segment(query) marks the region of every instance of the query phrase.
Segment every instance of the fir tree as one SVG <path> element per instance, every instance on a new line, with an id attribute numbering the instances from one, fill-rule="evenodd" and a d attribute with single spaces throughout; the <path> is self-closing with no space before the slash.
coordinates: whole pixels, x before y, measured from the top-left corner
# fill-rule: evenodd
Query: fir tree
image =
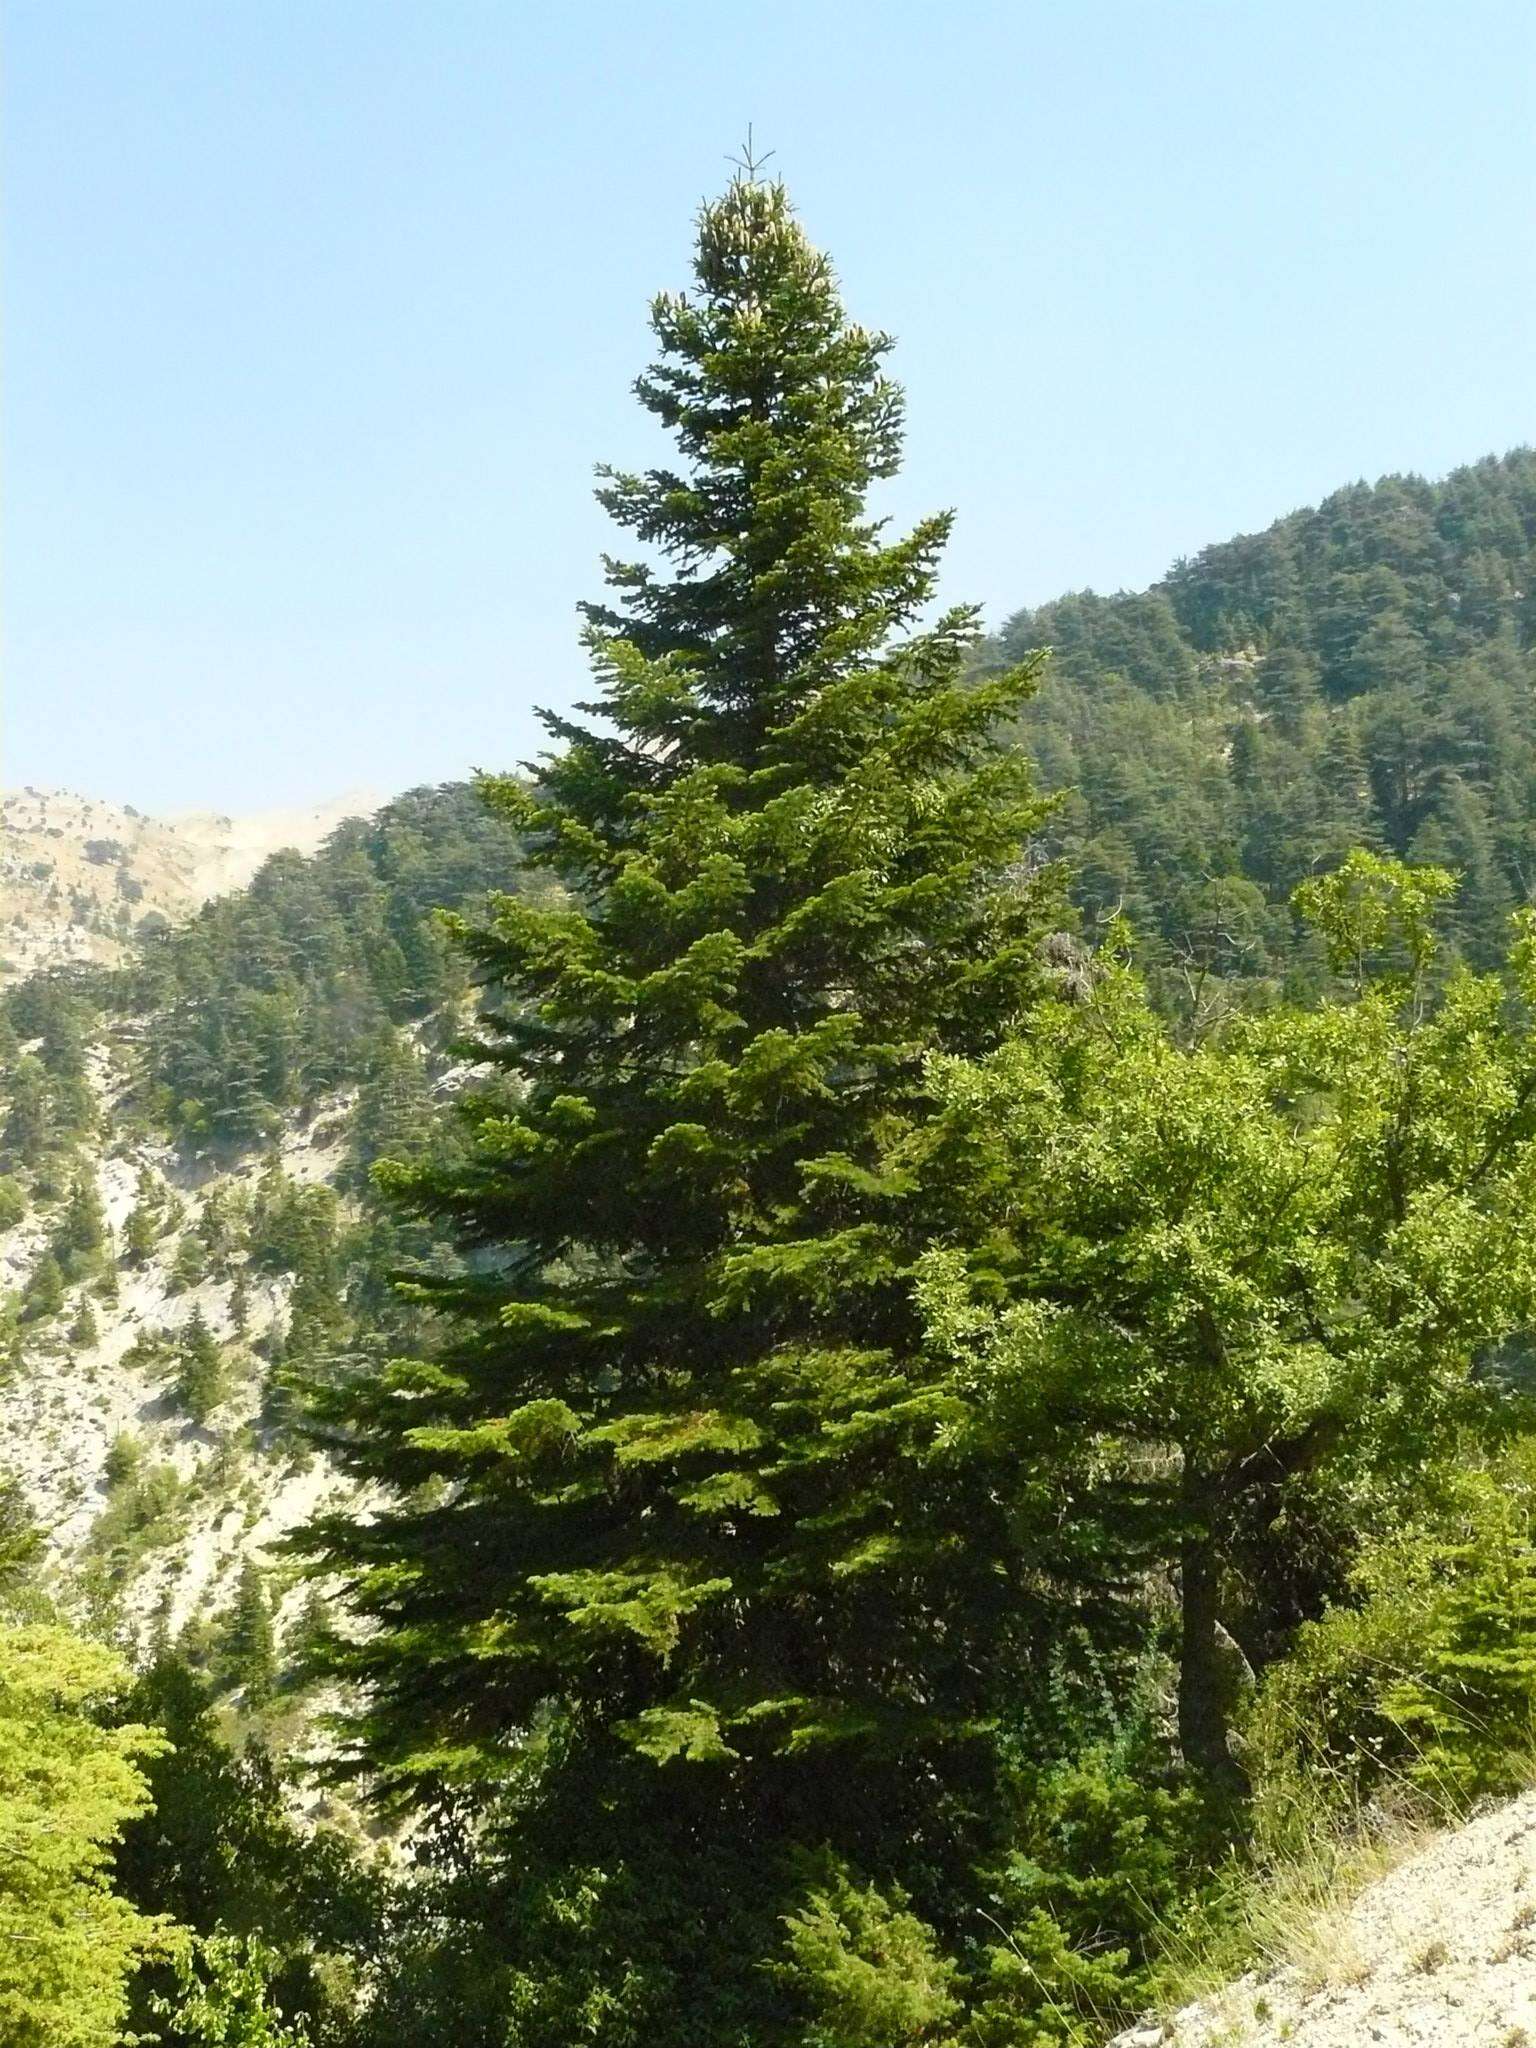
<path id="1" fill-rule="evenodd" d="M 349 1132 L 350 1165 L 353 1184 L 366 1188 L 371 1167 L 380 1159 L 410 1160 L 419 1154 L 430 1127 L 430 1100 L 420 1058 L 408 1041 L 393 1033 L 382 1045 L 372 1068 L 361 1089 Z"/>
<path id="2" fill-rule="evenodd" d="M 1262 702 L 1279 729 L 1287 738 L 1295 739 L 1303 732 L 1308 718 L 1317 709 L 1319 698 L 1316 667 L 1301 649 L 1290 643 L 1281 643 L 1272 650 L 1260 666 L 1257 682 Z"/>
<path id="3" fill-rule="evenodd" d="M 1011 1453 L 981 1468 L 946 1453 L 957 1389 L 925 1352 L 911 1287 L 926 1232 L 922 1192 L 882 1163 L 893 1139 L 931 1116 L 930 1057 L 987 1051 L 1038 996 L 1053 878 L 1036 875 L 1026 850 L 1041 817 L 1020 754 L 994 737 L 1030 690 L 1032 667 L 968 679 L 976 616 L 958 609 L 921 631 L 949 518 L 891 540 L 864 508 L 867 490 L 898 467 L 902 400 L 881 369 L 889 340 L 846 322 L 829 263 L 806 241 L 781 188 L 746 174 L 700 216 L 695 292 L 654 302 L 660 359 L 636 389 L 682 450 L 678 472 L 607 473 L 601 502 L 662 560 L 608 563 L 613 602 L 587 611 L 603 727 L 546 719 L 558 742 L 535 799 L 509 781 L 489 793 L 571 893 L 565 908 L 505 900 L 491 926 L 461 933 L 485 983 L 504 992 L 480 1051 L 515 1083 L 472 1099 L 468 1164 L 397 1170 L 402 1199 L 480 1253 L 467 1277 L 418 1283 L 459 1332 L 444 1353 L 316 1396 L 328 1434 L 353 1472 L 394 1496 L 372 1520 L 329 1520 L 317 1540 L 371 1625 L 335 1651 L 340 1669 L 369 1688 L 364 1750 L 387 1788 L 521 1776 L 525 1856 L 543 1841 L 552 1902 L 572 1856 L 632 1858 L 666 1979 L 683 1970 L 689 2010 L 669 2039 L 719 2040 L 731 2002 L 762 1997 L 764 1953 L 780 1948 L 798 1844 L 827 1844 L 924 1893 L 996 1823 L 994 1725 L 1052 1612 Z M 724 1870 L 753 1925 L 689 1977 L 690 1912 L 709 1913 Z M 568 1976 L 606 1968 L 600 1928 Z M 522 1937 L 540 1970 L 538 1906 Z M 569 2039 L 551 2016 L 526 2039 Z M 529 1999 L 576 1997 L 553 1978 Z"/>
<path id="4" fill-rule="evenodd" d="M 180 1236 L 169 1276 L 169 1292 L 182 1292 L 197 1286 L 205 1278 L 207 1270 L 207 1256 L 204 1244 L 195 1229 L 188 1229 Z"/>
<path id="5" fill-rule="evenodd" d="M 50 1110 L 47 1072 L 39 1060 L 30 1054 L 19 1058 L 8 1076 L 8 1108 L 5 1123 L 0 1132 L 0 1144 L 8 1160 L 23 1167 L 35 1169 L 42 1163 L 53 1136 L 53 1121 Z"/>
<path id="6" fill-rule="evenodd" d="M 75 1181 L 55 1239 L 55 1251 L 68 1270 L 75 1273 L 83 1270 L 103 1247 L 106 1235 L 104 1216 L 92 1176 L 83 1172 Z"/>
<path id="7" fill-rule="evenodd" d="M 129 1431 L 119 1431 L 109 1446 L 103 1470 L 103 1476 L 109 1488 L 121 1487 L 133 1481 L 143 1469 L 143 1453 L 141 1441 Z"/>
<path id="8" fill-rule="evenodd" d="M 165 1227 L 160 1189 L 145 1168 L 140 1173 L 137 1184 L 135 1205 L 128 1218 L 125 1229 L 125 1255 L 129 1265 L 142 1266 L 152 1255 Z"/>
<path id="9" fill-rule="evenodd" d="M 222 1271 L 236 1238 L 235 1220 L 228 1191 L 215 1185 L 205 1198 L 197 1227 L 199 1237 L 208 1255 L 209 1269 L 217 1274 Z"/>
<path id="10" fill-rule="evenodd" d="M 229 1308 L 231 1325 L 238 1336 L 243 1337 L 248 1333 L 250 1314 L 250 1290 L 247 1266 L 242 1263 L 235 1271 L 230 1293 Z"/>
<path id="11" fill-rule="evenodd" d="M 276 1646 L 269 1598 L 260 1568 L 249 1558 L 242 1567 L 234 1600 L 223 1629 L 216 1654 L 221 1673 L 228 1682 L 243 1689 L 248 1704 L 258 1706 L 271 1696 L 277 1672 Z"/>
<path id="12" fill-rule="evenodd" d="M 204 1423 L 223 1397 L 225 1385 L 221 1346 L 200 1310 L 195 1308 L 179 1335 L 175 1388 L 177 1398 L 195 1422 Z"/>
<path id="13" fill-rule="evenodd" d="M 301 1682 L 310 1676 L 315 1668 L 323 1664 L 334 1633 L 335 1619 L 330 1602 L 317 1586 L 308 1590 L 290 1633 L 286 1646 L 289 1663 Z"/>
<path id="14" fill-rule="evenodd" d="M 63 1308 L 65 1299 L 64 1280 L 58 1261 L 51 1252 L 45 1252 L 37 1262 L 29 1279 L 24 1297 L 24 1314 L 27 1320 L 35 1321 L 44 1320 L 58 1314 Z"/>

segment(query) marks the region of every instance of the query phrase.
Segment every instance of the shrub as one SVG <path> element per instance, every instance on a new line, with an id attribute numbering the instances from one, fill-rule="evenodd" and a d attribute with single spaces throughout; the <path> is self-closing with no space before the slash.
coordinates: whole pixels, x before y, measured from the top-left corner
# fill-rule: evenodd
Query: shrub
<path id="1" fill-rule="evenodd" d="M 34 1267 L 25 1291 L 23 1313 L 24 1319 L 30 1321 L 46 1320 L 58 1314 L 64 1305 L 64 1280 L 57 1261 L 51 1253 L 45 1252 Z"/>
<path id="2" fill-rule="evenodd" d="M 1020 1809 L 1015 1846 L 993 1879 L 997 1940 L 983 1945 L 973 2037 L 986 2048 L 1046 2048 L 1046 2044 L 1099 2041 L 1110 2024 L 1129 2020 L 1150 2001 L 1162 1949 L 1211 1886 L 1208 1821 L 1200 1798 L 1145 1741 L 1094 1744 L 1069 1761 L 1021 1774 L 1017 1787 Z"/>
<path id="3" fill-rule="evenodd" d="M 803 2036 L 807 2048 L 899 2048 L 938 2040 L 958 2006 L 951 1990 L 956 1967 L 939 1954 L 933 1931 L 907 1909 L 905 1895 L 859 1884 L 841 1863 L 827 1857 L 815 1868 L 802 1905 L 786 1920 L 788 1959 L 778 1970 L 809 2008 L 811 2022 Z"/>
<path id="4" fill-rule="evenodd" d="M 1293 1653 L 1265 1675 L 1248 1727 L 1259 1840 L 1273 1849 L 1293 1846 L 1322 1821 L 1337 1825 L 1394 1789 L 1458 1809 L 1481 1793 L 1511 1790 L 1526 1780 L 1536 1739 L 1536 1442 L 1522 1441 L 1489 1468 L 1445 1474 L 1440 1512 L 1367 1548 L 1356 1571 L 1357 1603 L 1339 1606 L 1300 1631 Z"/>

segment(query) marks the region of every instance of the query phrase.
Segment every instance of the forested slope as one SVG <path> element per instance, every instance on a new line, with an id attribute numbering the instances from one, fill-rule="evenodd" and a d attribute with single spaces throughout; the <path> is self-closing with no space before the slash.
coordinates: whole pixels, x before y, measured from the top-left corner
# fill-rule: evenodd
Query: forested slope
<path id="1" fill-rule="evenodd" d="M 994 665 L 1048 644 L 1054 657 L 1021 729 L 1047 787 L 1068 792 L 1047 837 L 1066 859 L 1090 927 L 1121 908 L 1144 935 L 1146 957 L 1167 976 L 1213 969 L 1315 991 L 1319 961 L 1288 906 L 1292 889 L 1358 843 L 1454 868 L 1464 880 L 1452 921 L 1455 944 L 1477 965 L 1499 957 L 1511 907 L 1530 898 L 1536 865 L 1536 455 L 1527 448 L 1472 464 L 1435 483 L 1406 475 L 1350 486 L 1256 534 L 1209 546 L 1143 594 L 1072 594 L 1013 617 L 987 649 Z"/>
<path id="2" fill-rule="evenodd" d="M 439 908 L 481 914 L 492 890 L 520 886 L 518 838 L 463 785 L 409 793 L 368 820 L 347 820 L 315 855 L 277 854 L 246 889 L 212 902 L 179 928 L 145 934 L 129 968 L 42 972 L 0 997 L 0 1409 L 13 1470 L 46 1537 L 54 1588 L 66 1606 L 139 1647 L 178 1641 L 200 1668 L 219 1664 L 221 1632 L 241 1593 L 295 1616 L 304 1603 L 290 1581 L 270 1579 L 274 1542 L 325 1495 L 332 1479 L 293 1430 L 292 1383 L 330 1358 L 378 1356 L 410 1323 L 387 1278 L 408 1256 L 433 1257 L 432 1235 L 386 1215 L 368 1178 L 373 1161 L 452 1142 L 446 1128 L 431 1134 L 437 1101 L 456 1084 L 450 1041 L 465 1019 L 470 978 L 439 927 Z"/>
<path id="3" fill-rule="evenodd" d="M 360 793 L 313 807 L 233 818 L 212 812 L 150 818 L 133 807 L 62 791 L 28 788 L 0 794 L 0 985 L 62 963 L 113 965 L 127 958 L 136 935 L 182 920 L 211 897 L 245 885 L 269 855 L 283 846 L 312 853 L 345 818 L 363 816 L 377 808 L 378 799 Z"/>
<path id="4" fill-rule="evenodd" d="M 132 971 L 102 987 L 111 1009 L 141 1018 L 148 1057 L 145 1076 L 155 1115 L 170 1133 L 188 1141 L 241 1146 L 271 1135 L 284 1115 L 309 1106 L 326 1090 L 358 1081 L 385 1052 L 395 1034 L 449 1011 L 470 987 L 466 965 L 450 943 L 436 913 L 481 910 L 490 891 L 527 889 L 518 839 L 465 784 L 407 793 L 368 820 L 347 820 L 313 859 L 283 852 L 267 862 L 248 889 L 210 903 L 188 925 L 148 941 Z"/>

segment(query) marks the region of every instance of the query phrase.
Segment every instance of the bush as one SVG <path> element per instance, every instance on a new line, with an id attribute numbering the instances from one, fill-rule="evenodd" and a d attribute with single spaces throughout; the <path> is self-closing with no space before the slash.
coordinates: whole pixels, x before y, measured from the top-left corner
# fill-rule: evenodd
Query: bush
<path id="1" fill-rule="evenodd" d="M 139 1439 L 129 1432 L 121 1430 L 114 1438 L 108 1450 L 104 1467 L 104 1478 L 109 1489 L 119 1489 L 137 1477 L 144 1465 L 143 1449 Z"/>
<path id="2" fill-rule="evenodd" d="M 898 1891 L 888 1896 L 872 1885 L 859 1885 L 841 1864 L 827 1857 L 813 1873 L 803 1905 L 786 1920 L 789 1960 L 778 1967 L 785 1981 L 804 1999 L 812 2020 L 803 2037 L 807 2048 L 896 2048 L 933 2041 L 958 2010 L 952 1990 L 956 1967 L 939 1954 L 933 1931 L 906 1909 L 906 1897 Z"/>
<path id="3" fill-rule="evenodd" d="M 64 1306 L 64 1281 L 57 1260 L 46 1251 L 37 1262 L 28 1281 L 24 1295 L 23 1318 L 28 1321 L 43 1321 L 57 1315 Z"/>
<path id="4" fill-rule="evenodd" d="M 1470 1543 L 1446 1549 L 1439 1557 L 1447 1576 L 1417 1670 L 1389 1688 L 1382 1701 L 1385 1714 L 1413 1747 L 1410 1777 L 1418 1784 L 1451 1791 L 1458 1799 L 1514 1791 L 1529 1781 L 1536 1744 L 1536 1553 L 1530 1533 L 1497 1526 Z"/>
<path id="5" fill-rule="evenodd" d="M 1259 1840 L 1271 1849 L 1291 1848 L 1322 1821 L 1338 1826 L 1395 1790 L 1458 1811 L 1480 1794 L 1512 1791 L 1528 1780 L 1536 1741 L 1536 1443 L 1525 1439 L 1487 1468 L 1445 1474 L 1440 1512 L 1366 1549 L 1356 1572 L 1357 1601 L 1300 1630 L 1293 1653 L 1266 1675 L 1248 1725 Z"/>
<path id="6" fill-rule="evenodd" d="M 91 1550 L 107 1560 L 116 1574 L 124 1573 L 135 1559 L 170 1535 L 185 1496 L 185 1487 L 174 1467 L 168 1463 L 149 1464 L 141 1459 L 129 1464 L 115 1483 L 109 1483 L 108 1499 L 92 1530 L 89 1541 Z"/>
<path id="7" fill-rule="evenodd" d="M 972 2037 L 987 2048 L 1046 2048 L 1046 2044 L 1097 2042 L 1112 2024 L 1127 2022 L 1150 2002 L 1163 1949 L 1189 1915 L 1199 1910 L 1211 1885 L 1210 1852 L 1215 1845 L 1200 1798 L 1145 1741 L 1094 1744 L 1068 1762 L 1022 1774 L 1017 1788 L 1020 1810 L 1015 1847 L 994 1877 L 996 1941 L 983 1946 Z"/>

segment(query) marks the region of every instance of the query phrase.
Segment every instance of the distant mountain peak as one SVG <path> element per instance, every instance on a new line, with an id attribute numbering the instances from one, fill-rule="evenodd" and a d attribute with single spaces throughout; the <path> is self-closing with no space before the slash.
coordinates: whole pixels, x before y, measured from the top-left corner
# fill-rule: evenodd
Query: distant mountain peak
<path id="1" fill-rule="evenodd" d="M 67 789 L 30 785 L 0 794 L 0 982 L 15 980 L 44 966 L 71 963 L 115 964 L 146 916 L 180 921 L 210 898 L 244 886 L 270 855 L 286 847 L 311 854 L 345 818 L 370 815 L 383 801 L 371 792 L 357 790 L 314 804 L 232 817 L 209 809 L 153 818 L 135 808 Z"/>

